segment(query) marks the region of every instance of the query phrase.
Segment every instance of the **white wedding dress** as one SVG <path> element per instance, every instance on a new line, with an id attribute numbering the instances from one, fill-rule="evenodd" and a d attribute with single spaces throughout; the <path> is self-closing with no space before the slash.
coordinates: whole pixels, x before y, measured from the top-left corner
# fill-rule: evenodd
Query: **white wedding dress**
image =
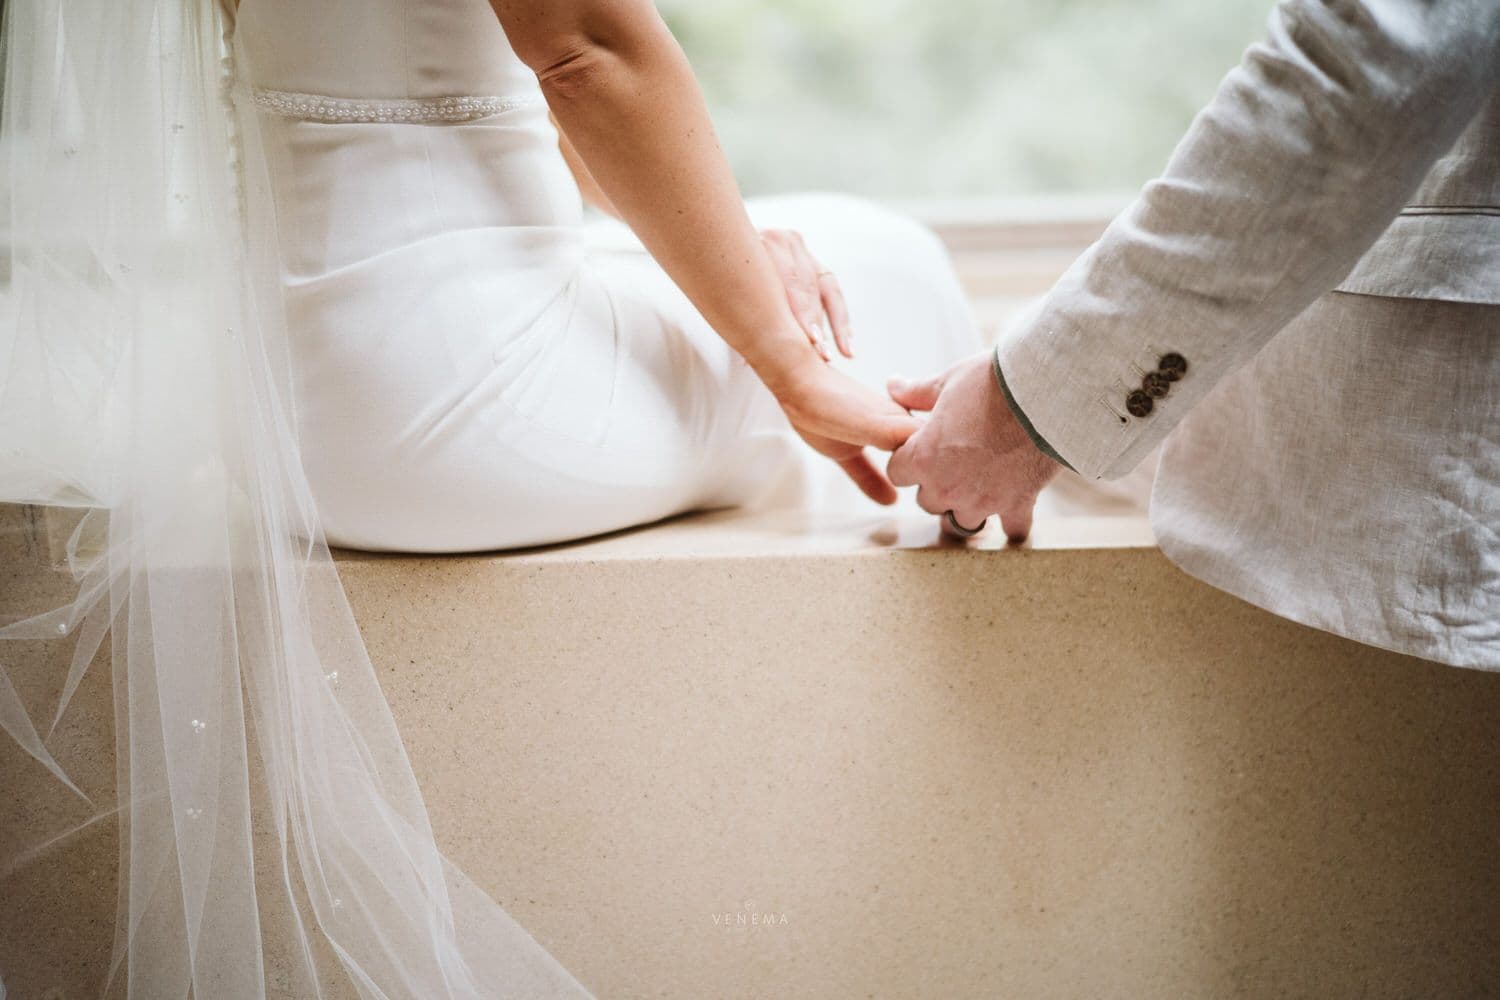
<path id="1" fill-rule="evenodd" d="M 701 506 L 786 503 L 844 507 L 855 493 L 835 468 L 800 445 L 769 396 L 620 226 L 587 227 L 532 77 L 514 58 L 485 0 L 241 1 L 197 0 L 6 0 L 0 43 L 7 76 L 0 97 L 0 215 L 10 222 L 0 257 L 0 503 L 77 509 L 83 520 L 63 546 L 77 596 L 59 607 L 56 546 L 38 543 L 31 510 L 0 587 L 0 725 L 15 805 L 0 844 L 2 886 L 0 914 L 28 935 L 0 935 L 0 967 L 14 996 L 38 991 L 8 965 L 17 954 L 62 955 L 88 993 L 136 998 L 358 996 L 440 1000 L 582 996 L 588 992 L 488 895 L 446 860 L 323 537 L 379 549 L 442 550 L 513 546 L 578 537 Z M 924 375 L 977 348 L 975 331 L 942 250 L 928 232 L 852 199 L 793 198 L 754 205 L 761 223 L 797 227 L 844 283 L 857 330 L 858 376 Z M 114 949 L 85 953 L 63 907 L 27 911 L 28 891 L 56 893 L 57 853 L 105 823 L 116 828 L 119 856 Z M 92 742 L 64 728 L 73 694 L 104 668 L 114 709 Z M 504 655 L 484 669 L 525 669 Z"/>
<path id="2" fill-rule="evenodd" d="M 0 214 L 9 224 L 0 248 L 0 503 L 75 509 L 83 517 L 74 533 L 38 544 L 35 511 L 25 510 L 0 589 L 0 725 L 16 806 L 0 831 L 0 917 L 21 933 L 0 934 L 0 974 L 15 995 L 38 993 L 29 956 L 65 954 L 75 986 L 98 996 L 161 997 L 361 996 L 435 1000 L 587 996 L 587 989 L 443 854 L 324 537 L 370 548 L 472 550 L 575 538 L 696 507 L 741 503 L 842 504 L 854 489 L 796 440 L 771 398 L 619 226 L 588 229 L 531 75 L 514 59 L 485 0 L 384 0 L 364 4 L 210 0 L 6 1 L 0 39 L 6 77 L 0 97 Z M 796 226 L 847 287 L 866 378 L 932 371 L 977 345 L 962 298 L 936 241 L 908 221 L 846 199 L 789 199 L 756 206 L 762 222 Z M 119 844 L 114 948 L 83 947 L 65 906 L 23 913 L 36 892 L 56 893 L 57 854 L 110 826 Z M 107 668 L 114 713 L 78 740 L 69 704 L 96 671 Z M 54 543 L 61 544 L 77 595 L 62 605 Z M 524 669 L 503 655 L 483 669 Z"/>
<path id="3" fill-rule="evenodd" d="M 506 548 L 579 538 L 703 507 L 784 505 L 874 511 L 833 464 L 806 449 L 749 367 L 717 336 L 628 231 L 612 220 L 588 224 L 534 75 L 516 58 L 486 0 L 380 0 L 361 4 L 242 0 L 237 28 L 252 74 L 238 97 L 258 113 L 270 163 L 272 205 L 279 230 L 303 459 L 330 543 L 370 549 L 448 551 Z M 878 388 L 889 375 L 926 376 L 979 349 L 980 338 L 943 248 L 931 233 L 893 212 L 848 197 L 808 195 L 751 201 L 755 224 L 798 229 L 822 264 L 837 274 L 848 300 L 856 338 L 851 373 Z"/>

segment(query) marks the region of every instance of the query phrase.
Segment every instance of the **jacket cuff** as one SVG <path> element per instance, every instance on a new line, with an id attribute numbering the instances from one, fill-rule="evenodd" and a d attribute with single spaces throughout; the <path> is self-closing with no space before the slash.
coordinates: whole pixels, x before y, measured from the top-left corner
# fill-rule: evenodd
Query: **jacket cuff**
<path id="1" fill-rule="evenodd" d="M 1037 449 L 1049 458 L 1074 471 L 1073 466 L 1054 449 L 1036 430 L 1031 421 L 1016 401 L 1007 383 L 1001 366 L 998 346 L 992 356 L 992 370 L 1003 397 L 1013 416 Z"/>
<path id="2" fill-rule="evenodd" d="M 1078 264 L 1051 294 L 1023 314 L 1001 338 L 995 353 L 1011 402 L 1027 416 L 1033 435 L 1042 439 L 1080 475 L 1090 479 L 1114 479 L 1129 473 L 1161 440 L 1204 383 L 1200 365 L 1187 380 L 1188 386 L 1173 384 L 1170 399 L 1149 399 L 1143 407 L 1135 397 L 1145 374 L 1157 368 L 1159 358 L 1175 352 L 1175 345 L 1144 342 L 1128 327 L 1109 316 L 1073 317 L 1057 305 L 1059 300 L 1076 303 L 1087 294 L 1076 290 Z"/>

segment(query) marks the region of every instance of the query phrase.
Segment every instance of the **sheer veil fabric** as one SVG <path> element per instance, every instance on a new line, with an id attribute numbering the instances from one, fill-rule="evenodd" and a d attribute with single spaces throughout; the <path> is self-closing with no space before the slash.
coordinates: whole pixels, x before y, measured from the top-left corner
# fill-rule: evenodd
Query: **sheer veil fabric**
<path id="1" fill-rule="evenodd" d="M 207 0 L 11 0 L 5 4 L 3 121 L 7 283 L 0 309 L 0 502 L 75 507 L 88 511 L 67 549 L 78 593 L 71 605 L 4 625 L 0 638 L 77 643 L 59 705 L 27 705 L 3 669 L 6 644 L 0 644 L 0 725 L 56 777 L 58 794 L 82 796 L 44 738 L 107 638 L 113 674 L 117 786 L 116 811 L 122 851 L 114 961 L 104 992 L 142 998 L 360 995 L 366 997 L 587 996 L 586 991 L 493 901 L 446 861 L 436 846 L 421 796 L 324 542 L 300 462 L 275 255 L 277 246 L 254 115 L 236 110 L 243 55 L 233 44 L 233 8 Z M 24 856 L 0 859 L 0 879 L 48 850 L 45 832 Z M 276 982 L 267 980 L 267 954 L 278 953 Z"/>

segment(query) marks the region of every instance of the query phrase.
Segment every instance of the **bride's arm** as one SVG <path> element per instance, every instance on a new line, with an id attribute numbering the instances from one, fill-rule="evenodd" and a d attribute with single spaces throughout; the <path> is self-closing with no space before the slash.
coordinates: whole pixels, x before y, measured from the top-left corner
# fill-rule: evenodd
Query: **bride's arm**
<path id="1" fill-rule="evenodd" d="M 831 357 L 822 335 L 822 325 L 826 316 L 836 346 L 844 356 L 852 357 L 852 333 L 846 304 L 837 281 L 811 254 L 798 231 L 783 229 L 767 229 L 760 232 L 761 242 L 776 268 L 786 298 L 799 324 L 825 360 Z M 557 131 L 559 151 L 578 188 L 583 203 L 618 220 L 622 215 L 601 188 L 554 116 L 549 112 L 549 120 Z"/>
<path id="2" fill-rule="evenodd" d="M 916 427 L 902 410 L 884 407 L 874 391 L 867 393 L 826 366 L 791 311 L 783 284 L 748 216 L 688 62 L 650 0 L 490 0 L 516 53 L 537 75 L 553 116 L 603 193 L 710 324 L 752 367 L 779 399 L 805 437 L 824 436 L 891 449 Z"/>
<path id="3" fill-rule="evenodd" d="M 491 0 L 516 54 L 537 74 L 550 109 L 603 192 L 710 324 L 758 370 L 770 374 L 792 368 L 814 354 L 783 301 L 780 283 L 747 216 L 688 62 L 649 0 Z"/>
<path id="4" fill-rule="evenodd" d="M 560 152 L 579 189 L 584 203 L 615 218 L 620 218 L 620 213 L 606 195 L 573 146 L 566 133 L 553 115 L 549 113 L 549 118 L 557 129 Z"/>

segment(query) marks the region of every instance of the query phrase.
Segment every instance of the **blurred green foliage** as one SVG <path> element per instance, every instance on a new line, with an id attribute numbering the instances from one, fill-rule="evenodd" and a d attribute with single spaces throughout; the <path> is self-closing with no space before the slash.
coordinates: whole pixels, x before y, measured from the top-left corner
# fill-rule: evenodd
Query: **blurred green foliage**
<path id="1" fill-rule="evenodd" d="M 879 196 L 947 196 L 1131 190 L 1157 174 L 1190 121 L 1248 45 L 1262 37 L 1271 0 L 659 0 L 659 7 L 685 48 L 704 86 L 720 133 L 747 193 L 826 188 Z"/>

